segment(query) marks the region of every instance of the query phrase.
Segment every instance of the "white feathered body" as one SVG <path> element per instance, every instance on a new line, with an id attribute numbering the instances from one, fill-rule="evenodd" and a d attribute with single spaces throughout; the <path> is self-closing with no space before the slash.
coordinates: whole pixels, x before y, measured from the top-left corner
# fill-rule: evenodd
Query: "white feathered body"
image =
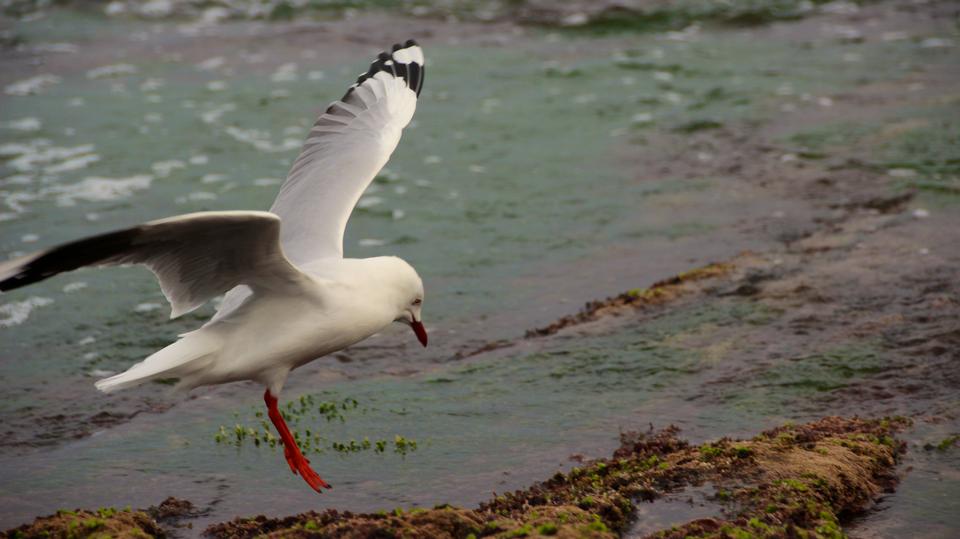
<path id="1" fill-rule="evenodd" d="M 240 288 L 230 292 L 243 296 L 241 302 L 224 316 L 218 317 L 199 329 L 182 335 L 179 340 L 118 375 L 99 381 L 96 386 L 105 393 L 161 378 L 179 378 L 178 388 L 186 389 L 241 380 L 254 380 L 279 391 L 290 371 L 311 361 L 359 342 L 382 330 L 394 321 L 398 304 L 409 294 L 397 285 L 415 271 L 405 262 L 392 256 L 366 259 L 342 259 L 318 260 L 302 268 L 305 278 L 291 284 L 282 291 L 272 288 L 269 294 L 261 294 Z"/>

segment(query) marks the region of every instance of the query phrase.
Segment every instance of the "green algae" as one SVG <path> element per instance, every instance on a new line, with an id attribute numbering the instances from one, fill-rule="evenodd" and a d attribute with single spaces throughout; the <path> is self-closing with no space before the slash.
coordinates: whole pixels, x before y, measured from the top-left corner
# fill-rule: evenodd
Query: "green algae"
<path id="1" fill-rule="evenodd" d="M 928 124 L 911 129 L 885 144 L 880 151 L 885 160 L 880 165 L 891 171 L 899 171 L 898 176 L 907 176 L 899 181 L 900 185 L 917 189 L 924 193 L 927 199 L 943 203 L 951 202 L 955 204 L 960 202 L 960 115 L 956 115 L 954 110 L 942 110 L 943 118 L 929 120 Z M 901 171 L 913 171 L 908 176 Z"/>
<path id="2" fill-rule="evenodd" d="M 368 408 L 360 408 L 358 400 L 348 397 L 335 401 L 318 399 L 316 395 L 305 394 L 280 406 L 280 413 L 288 424 L 295 441 L 303 452 L 320 454 L 330 451 L 343 455 L 366 452 L 383 453 L 389 450 L 403 456 L 418 449 L 418 441 L 397 434 L 390 438 L 371 438 L 367 436 L 357 439 L 333 440 L 317 431 L 323 428 L 320 421 L 346 423 L 348 415 L 354 412 L 364 414 L 372 411 Z M 274 449 L 283 445 L 271 423 L 265 419 L 262 411 L 256 410 L 252 415 L 258 420 L 254 425 L 237 423 L 231 428 L 221 424 L 213 437 L 216 444 L 230 445 L 240 448 L 251 446 Z"/>
<path id="3" fill-rule="evenodd" d="M 61 510 L 50 516 L 36 518 L 32 524 L 28 524 L 0 533 L 0 537 L 15 539 L 29 539 L 41 537 L 55 537 L 65 539 L 125 539 L 162 537 L 166 535 L 156 521 L 143 511 L 136 511 L 129 509 L 101 508 L 95 511 L 81 510 Z"/>
<path id="4" fill-rule="evenodd" d="M 940 205 L 960 203 L 960 118 L 955 107 L 934 103 L 894 110 L 879 118 L 874 117 L 864 120 L 833 123 L 790 135 L 786 140 L 800 147 L 799 157 L 818 158 L 846 153 L 852 149 L 863 152 L 870 160 L 859 165 L 887 177 L 886 184 L 893 190 L 913 189 L 919 191 L 926 202 Z"/>
<path id="5" fill-rule="evenodd" d="M 611 538 L 628 533 L 635 513 L 635 503 L 651 502 L 686 485 L 718 484 L 716 498 L 727 508 L 723 515 L 707 519 L 700 518 L 654 533 L 655 537 L 669 538 L 702 537 L 844 537 L 840 519 L 864 510 L 881 490 L 891 488 L 897 481 L 893 472 L 902 448 L 900 442 L 880 443 L 908 424 L 902 419 L 871 420 L 826 418 L 814 423 L 781 427 L 749 439 L 736 442 L 726 439 L 697 447 L 677 438 L 675 427 L 657 432 L 623 434 L 620 448 L 609 458 L 599 459 L 523 489 L 498 495 L 474 509 L 461 509 L 445 505 L 434 508 L 364 514 L 343 513 L 333 510 L 278 519 L 242 518 L 209 527 L 205 533 L 213 537 L 303 537 L 307 531 L 347 538 L 377 536 L 456 538 L 549 536 Z M 835 444 L 851 437 L 863 441 L 855 448 Z M 826 454 L 812 452 L 808 447 L 826 447 Z M 672 463 L 666 468 L 656 465 L 659 460 Z"/>

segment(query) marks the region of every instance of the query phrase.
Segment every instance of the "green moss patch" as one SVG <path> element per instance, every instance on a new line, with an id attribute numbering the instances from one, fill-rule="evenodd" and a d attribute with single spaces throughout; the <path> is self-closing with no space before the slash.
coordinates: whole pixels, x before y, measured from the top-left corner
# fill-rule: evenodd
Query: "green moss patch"
<path id="1" fill-rule="evenodd" d="M 647 288 L 636 288 L 604 300 L 588 302 L 579 313 L 561 318 L 547 326 L 526 331 L 527 338 L 551 335 L 567 327 L 595 320 L 611 311 L 629 307 L 637 309 L 661 305 L 681 296 L 699 290 L 701 282 L 711 280 L 728 274 L 737 267 L 736 261 L 729 262 L 712 263 L 657 282 Z"/>
<path id="2" fill-rule="evenodd" d="M 879 493 L 896 485 L 894 469 L 905 446 L 893 437 L 908 421 L 900 419 L 865 420 L 830 417 L 808 424 L 781 426 L 748 440 L 734 441 L 726 438 L 696 447 L 679 438 L 676 426 L 656 432 L 622 434 L 620 446 L 610 458 L 595 460 L 519 491 L 499 495 L 471 510 L 447 506 L 366 514 L 335 511 L 311 512 L 276 520 L 260 516 L 210 526 L 205 533 L 216 538 L 280 537 L 387 537 L 442 538 L 580 537 L 613 538 L 629 530 L 635 519 L 635 503 L 654 502 L 666 494 L 692 486 L 711 484 L 716 487 L 716 500 L 725 506 L 724 517 L 699 519 L 655 533 L 651 537 L 679 538 L 694 537 L 842 537 L 841 517 L 866 510 Z"/>
<path id="3" fill-rule="evenodd" d="M 59 510 L 55 514 L 37 518 L 31 523 L 0 533 L 0 537 L 13 539 L 42 537 L 67 539 L 104 538 L 113 538 L 117 539 L 163 537 L 164 533 L 156 521 L 144 512 L 129 509 L 119 510 L 112 508 L 103 508 L 96 510 Z"/>

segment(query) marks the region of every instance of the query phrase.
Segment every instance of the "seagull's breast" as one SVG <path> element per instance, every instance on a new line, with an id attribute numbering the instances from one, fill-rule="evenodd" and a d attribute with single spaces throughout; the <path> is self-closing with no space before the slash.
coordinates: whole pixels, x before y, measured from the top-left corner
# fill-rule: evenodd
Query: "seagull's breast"
<path id="1" fill-rule="evenodd" d="M 224 372 L 224 376 L 258 378 L 256 373 L 296 368 L 315 359 L 340 350 L 365 339 L 392 323 L 391 313 L 385 308 L 349 287 L 326 283 L 311 286 L 296 294 L 255 296 L 241 307 L 208 329 L 223 333 L 224 350 L 220 364 L 230 372 Z"/>

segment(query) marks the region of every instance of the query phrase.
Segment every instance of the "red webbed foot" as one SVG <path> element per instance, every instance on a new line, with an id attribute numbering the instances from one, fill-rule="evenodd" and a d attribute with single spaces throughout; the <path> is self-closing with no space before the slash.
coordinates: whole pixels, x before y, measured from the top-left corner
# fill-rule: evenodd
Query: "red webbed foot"
<path id="1" fill-rule="evenodd" d="M 333 487 L 322 479 L 311 467 L 308 460 L 302 457 L 299 462 L 298 469 L 301 476 L 316 492 L 321 492 L 321 488 L 331 489 Z"/>
<path id="2" fill-rule="evenodd" d="M 283 418 L 277 406 L 277 400 L 268 389 L 263 396 L 268 408 L 268 414 L 278 431 L 284 448 L 284 456 L 292 472 L 300 475 L 311 488 L 318 492 L 322 492 L 322 488 L 329 489 L 333 487 L 322 479 L 310 466 L 310 461 L 303 456 Z"/>

